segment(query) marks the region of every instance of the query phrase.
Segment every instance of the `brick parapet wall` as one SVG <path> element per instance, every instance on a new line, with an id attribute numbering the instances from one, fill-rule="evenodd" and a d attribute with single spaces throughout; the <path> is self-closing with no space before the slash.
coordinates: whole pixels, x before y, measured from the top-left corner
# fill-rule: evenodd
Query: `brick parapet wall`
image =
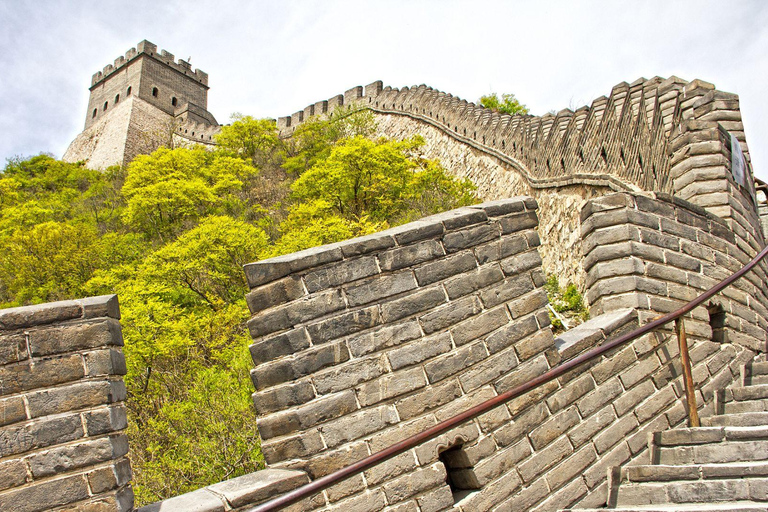
<path id="1" fill-rule="evenodd" d="M 127 438 L 122 432 L 126 425 L 125 390 L 122 377 L 126 372 L 116 295 L 0 310 L 0 509 L 20 512 L 59 509 L 130 511 L 133 504 L 133 495 L 129 483 L 131 476 Z"/>
<path id="2" fill-rule="evenodd" d="M 248 326 L 255 340 L 251 350 L 256 366 L 252 373 L 263 453 L 270 467 L 303 469 L 315 479 L 512 387 L 519 379 L 548 369 L 556 355 L 545 307 L 546 301 L 537 246 L 535 201 L 515 198 L 449 212 L 359 239 L 247 265 L 245 271 L 252 289 L 246 298 L 253 314 Z M 375 508 L 377 503 L 452 499 L 438 455 L 438 447 L 462 441 L 471 445 L 497 428 L 510 416 L 505 408 L 485 416 L 327 491 L 323 497 L 332 504 L 346 497 Z M 339 507 L 353 506 L 345 500 Z"/>
<path id="3" fill-rule="evenodd" d="M 752 248 L 753 238 L 744 239 L 723 220 L 686 201 L 661 194 L 653 196 L 619 193 L 590 201 L 582 212 L 584 266 L 587 273 L 587 297 L 593 313 L 628 307 L 640 309 L 641 322 L 659 314 L 671 312 L 740 268 L 758 252 Z M 768 323 L 768 300 L 765 289 L 767 266 L 763 263 L 712 300 L 709 308 L 720 306 L 725 313 L 728 340 L 757 352 L 765 352 Z M 703 339 L 712 339 L 711 315 L 706 306 L 694 310 L 686 326 L 691 335 Z"/>

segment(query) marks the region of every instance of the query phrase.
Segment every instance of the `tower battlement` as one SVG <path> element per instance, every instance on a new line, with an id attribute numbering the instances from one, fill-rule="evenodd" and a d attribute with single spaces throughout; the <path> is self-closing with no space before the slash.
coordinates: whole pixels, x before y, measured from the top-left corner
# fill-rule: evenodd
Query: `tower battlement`
<path id="1" fill-rule="evenodd" d="M 189 62 L 182 59 L 175 60 L 175 55 L 165 50 L 158 51 L 157 45 L 146 40 L 142 40 L 137 46 L 126 51 L 124 55 L 116 58 L 112 64 L 108 64 L 101 70 L 93 74 L 91 82 L 91 89 L 95 86 L 121 70 L 122 67 L 128 64 L 135 59 L 144 55 L 151 57 L 184 75 L 189 77 L 203 85 L 208 86 L 208 74 L 200 69 L 193 70 Z"/>

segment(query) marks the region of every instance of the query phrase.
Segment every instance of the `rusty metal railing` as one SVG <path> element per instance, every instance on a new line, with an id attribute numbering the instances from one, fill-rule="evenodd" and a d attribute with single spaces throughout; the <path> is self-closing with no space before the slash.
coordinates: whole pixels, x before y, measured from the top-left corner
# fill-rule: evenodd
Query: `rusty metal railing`
<path id="1" fill-rule="evenodd" d="M 654 331 L 670 322 L 675 321 L 675 330 L 680 345 L 685 391 L 688 404 L 689 426 L 699 426 L 699 421 L 685 331 L 682 317 L 690 312 L 733 283 L 755 267 L 768 253 L 767 245 L 752 260 L 739 270 L 675 311 L 655 318 L 647 324 L 603 344 L 551 369 L 535 378 L 408 438 L 347 466 L 255 507 L 249 512 L 273 512 L 312 496 L 325 489 L 438 436 L 506 402 L 559 377 L 578 366 L 601 356 L 622 345 Z"/>

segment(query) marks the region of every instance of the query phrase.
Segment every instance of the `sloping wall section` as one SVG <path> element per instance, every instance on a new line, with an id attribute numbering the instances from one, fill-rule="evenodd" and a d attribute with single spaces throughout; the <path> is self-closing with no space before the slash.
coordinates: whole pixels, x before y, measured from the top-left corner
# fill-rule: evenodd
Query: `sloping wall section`
<path id="1" fill-rule="evenodd" d="M 545 270 L 585 288 L 578 232 L 578 213 L 591 198 L 619 190 L 664 192 L 686 199 L 739 226 L 748 226 L 761 244 L 764 237 L 757 218 L 750 158 L 740 114 L 738 96 L 718 90 L 712 84 L 699 80 L 689 82 L 673 76 L 667 79 L 656 77 L 616 85 L 608 97 L 599 97 L 588 107 L 539 116 L 500 114 L 426 86 L 398 88 L 384 87 L 379 81 L 314 104 L 277 122 L 283 136 L 289 136 L 304 119 L 314 115 L 329 114 L 341 106 L 369 109 L 377 115 L 381 135 L 400 138 L 418 134 L 426 138 L 425 156 L 438 159 L 456 176 L 467 177 L 477 184 L 483 200 L 495 200 L 516 195 L 532 195 L 539 203 L 541 250 Z M 734 146 L 742 154 L 732 155 Z M 733 169 L 734 158 L 740 163 Z"/>

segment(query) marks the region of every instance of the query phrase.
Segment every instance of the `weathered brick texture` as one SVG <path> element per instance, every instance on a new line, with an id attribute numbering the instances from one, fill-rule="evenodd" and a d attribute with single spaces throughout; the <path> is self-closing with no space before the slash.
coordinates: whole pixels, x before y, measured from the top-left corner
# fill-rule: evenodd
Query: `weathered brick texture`
<path id="1" fill-rule="evenodd" d="M 123 354 L 117 297 L 113 295 L 79 300 L 0 310 L 0 510 L 29 511 L 46 510 L 65 505 L 81 509 L 124 511 L 132 509 L 133 499 L 127 437 L 121 431 L 126 427 L 125 390 L 122 377 L 127 371 Z"/>

